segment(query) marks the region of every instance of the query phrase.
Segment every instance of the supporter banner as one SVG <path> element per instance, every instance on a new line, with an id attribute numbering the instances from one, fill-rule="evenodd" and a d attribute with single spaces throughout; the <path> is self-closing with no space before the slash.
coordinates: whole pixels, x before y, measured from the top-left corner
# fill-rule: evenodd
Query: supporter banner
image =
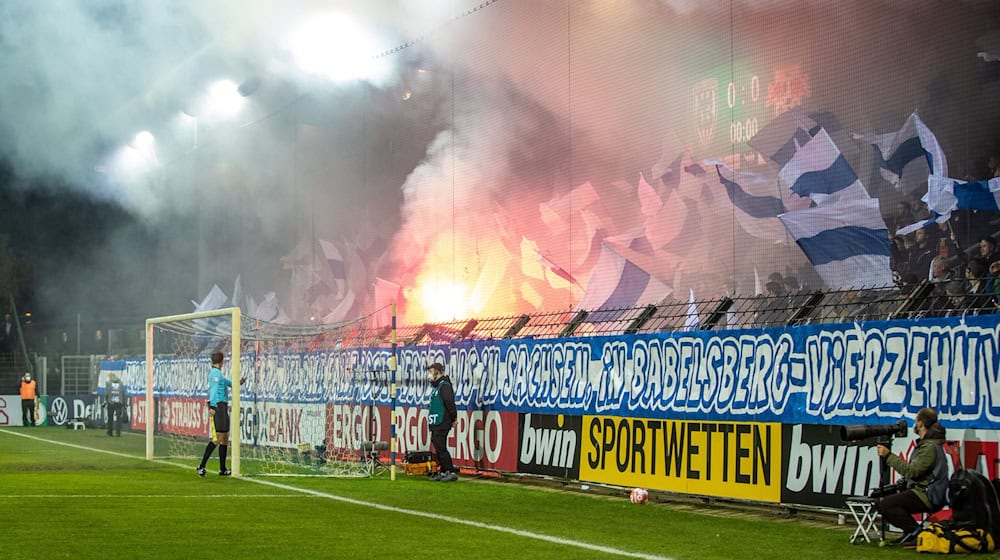
<path id="1" fill-rule="evenodd" d="M 577 416 L 532 414 L 520 415 L 520 435 L 517 472 L 542 475 L 578 480 L 580 476 L 580 454 L 583 417 Z"/>
<path id="2" fill-rule="evenodd" d="M 635 486 L 684 493 L 772 502 L 779 502 L 781 498 L 781 425 L 767 423 L 702 422 L 598 416 L 584 416 L 583 421 L 583 438 L 580 462 L 580 480 L 624 486 Z"/>
<path id="3" fill-rule="evenodd" d="M 543 340 L 472 341 L 437 347 L 405 347 L 399 350 L 397 406 L 425 406 L 427 401 L 426 364 L 441 360 L 454 383 L 458 407 L 539 414 L 602 415 L 645 418 L 777 422 L 786 424 L 863 423 L 912 417 L 921 408 L 932 405 L 952 427 L 1000 429 L 1000 360 L 997 349 L 999 315 L 853 324 L 808 325 L 784 329 L 678 333 Z M 258 363 L 256 382 L 248 385 L 245 395 L 283 403 L 291 395 L 310 403 L 373 401 L 382 406 L 391 405 L 388 349 L 352 349 L 338 352 L 247 357 L 245 367 Z M 207 359 L 157 360 L 157 384 L 165 395 L 203 395 L 206 391 Z M 131 392 L 143 391 L 145 375 L 141 360 L 126 361 L 125 376 Z"/>

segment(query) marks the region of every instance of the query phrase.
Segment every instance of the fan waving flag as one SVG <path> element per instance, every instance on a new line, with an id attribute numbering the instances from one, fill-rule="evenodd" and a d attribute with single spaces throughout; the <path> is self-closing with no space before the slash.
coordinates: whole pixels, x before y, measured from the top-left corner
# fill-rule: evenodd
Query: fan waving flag
<path id="1" fill-rule="evenodd" d="M 797 151 L 803 146 L 822 128 L 830 132 L 834 132 L 841 129 L 840 123 L 832 113 L 806 111 L 799 109 L 791 109 L 777 116 L 761 129 L 749 140 L 748 144 L 767 158 L 781 165 L 788 163 Z"/>
<path id="2" fill-rule="evenodd" d="M 611 238 L 602 243 L 602 251 L 585 291 L 576 308 L 591 311 L 620 310 L 657 302 L 668 295 L 672 290 L 635 263 L 621 255 L 614 247 L 616 242 L 620 241 L 627 244 L 630 249 L 641 252 L 650 250 L 649 244 L 645 237 L 635 237 L 628 241 L 629 235 L 622 239 Z M 598 317 L 592 313 L 591 318 Z"/>
<path id="3" fill-rule="evenodd" d="M 959 209 L 994 211 L 1000 210 L 1000 178 L 970 182 L 932 175 L 928 179 L 928 192 L 921 200 L 926 203 L 931 214 L 931 219 L 921 221 L 899 229 L 896 235 L 905 235 L 925 227 L 948 221 L 952 211 Z"/>
<path id="4" fill-rule="evenodd" d="M 783 201 L 779 198 L 774 196 L 751 194 L 738 183 L 736 174 L 732 169 L 726 168 L 724 174 L 722 165 L 715 165 L 719 177 L 720 183 L 724 186 L 728 196 L 736 208 L 748 216 L 754 218 L 774 218 L 786 211 Z M 738 178 L 745 183 L 749 183 L 758 178 L 749 176 Z"/>
<path id="5" fill-rule="evenodd" d="M 195 307 L 195 312 L 212 311 L 212 310 L 221 309 L 226 303 L 228 298 L 224 292 L 217 285 L 213 285 L 212 289 L 200 303 L 193 300 L 192 301 Z"/>
<path id="6" fill-rule="evenodd" d="M 819 205 L 831 197 L 868 199 L 868 193 L 845 158 L 824 129 L 820 129 L 812 139 L 798 151 L 779 173 L 779 180 L 793 192 L 803 197 L 809 197 Z"/>
<path id="7" fill-rule="evenodd" d="M 320 238 L 319 243 L 327 263 L 328 269 L 332 284 L 329 288 L 331 288 L 334 297 L 341 297 L 344 293 L 347 276 L 345 260 L 338 248 L 332 243 Z"/>
<path id="8" fill-rule="evenodd" d="M 790 192 L 780 187 L 777 178 L 754 173 L 737 172 L 720 162 L 707 160 L 705 164 L 715 164 L 718 178 L 734 207 L 736 220 L 746 232 L 757 238 L 777 243 L 788 241 L 785 229 L 777 217 L 787 211 L 801 209 L 809 206 L 811 200 L 793 196 Z"/>
<path id="9" fill-rule="evenodd" d="M 946 216 L 953 210 L 961 209 L 996 211 L 1000 210 L 1000 178 L 970 182 L 960 181 L 945 177 L 931 176 L 928 180 L 928 194 L 923 198 L 931 211 Z"/>
<path id="10" fill-rule="evenodd" d="M 890 244 L 887 228 L 880 213 L 878 199 L 848 199 L 838 198 L 824 205 L 784 214 L 779 217 L 825 283 L 832 289 L 854 289 L 891 286 L 893 282 L 890 266 Z"/>
<path id="11" fill-rule="evenodd" d="M 910 192 L 924 185 L 929 175 L 947 176 L 947 165 L 945 156 L 935 136 L 914 112 L 909 117 L 898 132 L 884 134 L 852 135 L 857 140 L 872 144 L 874 148 L 882 176 L 895 187 L 905 192 Z"/>

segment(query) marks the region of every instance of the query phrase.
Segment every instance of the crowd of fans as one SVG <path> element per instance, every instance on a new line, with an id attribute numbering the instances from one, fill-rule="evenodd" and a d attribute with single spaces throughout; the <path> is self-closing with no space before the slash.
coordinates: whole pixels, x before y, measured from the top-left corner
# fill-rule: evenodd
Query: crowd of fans
<path id="1" fill-rule="evenodd" d="M 993 313 L 1000 310 L 1000 253 L 996 236 L 1000 231 L 1000 216 L 995 212 L 971 210 L 957 210 L 947 222 L 924 228 L 905 236 L 891 234 L 891 265 L 897 285 L 904 288 L 912 287 L 926 281 L 932 285 L 933 290 L 924 309 L 931 316 Z M 919 191 L 911 201 L 899 201 L 892 216 L 886 219 L 890 232 L 930 217 L 925 204 L 919 201 Z M 986 179 L 1000 177 L 1000 155 L 989 158 Z M 974 177 L 965 177 L 966 181 L 979 179 Z"/>

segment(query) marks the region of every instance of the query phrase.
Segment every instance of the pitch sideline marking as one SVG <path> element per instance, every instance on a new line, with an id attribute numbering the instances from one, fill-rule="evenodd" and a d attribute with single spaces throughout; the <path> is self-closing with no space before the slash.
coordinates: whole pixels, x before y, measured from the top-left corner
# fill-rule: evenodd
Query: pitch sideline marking
<path id="1" fill-rule="evenodd" d="M 422 511 L 384 505 L 313 490 L 291 486 L 270 481 L 244 477 L 239 477 L 240 480 L 304 494 L 314 497 L 323 498 L 363 507 L 389 512 L 426 518 L 449 523 L 468 526 L 522 537 L 614 555 L 645 560 L 673 560 L 668 557 L 618 549 L 610 547 L 503 526 Z M 124 453 L 99 449 L 41 438 L 0 428 L 0 433 L 4 433 L 53 444 L 89 451 L 104 453 L 132 459 L 146 460 L 142 457 Z M 190 466 L 161 460 L 152 461 L 188 469 Z"/>
<path id="2" fill-rule="evenodd" d="M 148 494 L 75 494 L 71 495 L 55 494 L 20 494 L 16 495 L 0 495 L 0 499 L 18 499 L 22 498 L 39 499 L 47 499 L 51 498 L 58 499 L 68 498 L 81 499 L 92 499 L 96 498 L 103 499 L 126 498 L 154 499 L 165 498 L 183 498 L 187 499 L 196 498 L 293 498 L 300 499 L 303 497 L 298 494 L 200 494 L 196 495 Z"/>

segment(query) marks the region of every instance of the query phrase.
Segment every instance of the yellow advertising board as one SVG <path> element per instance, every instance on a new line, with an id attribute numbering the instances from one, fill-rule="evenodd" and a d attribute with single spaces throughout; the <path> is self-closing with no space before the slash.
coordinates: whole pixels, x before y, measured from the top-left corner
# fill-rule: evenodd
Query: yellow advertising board
<path id="1" fill-rule="evenodd" d="M 639 486 L 667 491 L 772 502 L 779 502 L 781 491 L 781 425 L 777 423 L 763 423 L 643 419 L 600 416 L 584 416 L 580 464 L 580 480 L 624 486 Z"/>

